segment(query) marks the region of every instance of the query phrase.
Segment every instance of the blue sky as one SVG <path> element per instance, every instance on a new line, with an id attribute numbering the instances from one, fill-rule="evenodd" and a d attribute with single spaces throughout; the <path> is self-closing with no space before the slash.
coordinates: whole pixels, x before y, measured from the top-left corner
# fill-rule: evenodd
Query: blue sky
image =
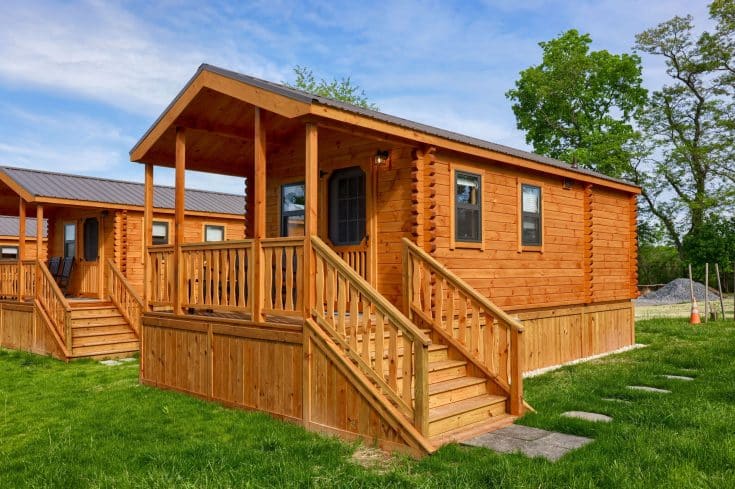
<path id="1" fill-rule="evenodd" d="M 351 76 L 385 112 L 516 147 L 527 148 L 504 94 L 512 86 L 520 70 L 540 61 L 539 41 L 547 40 L 572 27 L 591 34 L 595 48 L 615 52 L 630 51 L 636 33 L 676 15 L 693 14 L 698 26 L 707 26 L 706 2 L 611 0 L 564 2 L 533 0 L 351 2 L 287 1 L 218 2 L 165 0 L 157 2 L 78 1 L 60 2 L 5 0 L 0 21 L 0 164 L 44 169 L 142 181 L 142 166 L 128 162 L 128 151 L 201 64 L 205 62 L 279 82 L 292 79 L 291 67 L 298 64 L 311 67 L 318 76 Z M 189 186 L 239 192 L 243 182 L 198 174 L 187 179 Z M 666 81 L 660 60 L 644 58 L 645 84 L 652 89 Z M 156 174 L 156 183 L 171 183 L 169 171 Z"/>

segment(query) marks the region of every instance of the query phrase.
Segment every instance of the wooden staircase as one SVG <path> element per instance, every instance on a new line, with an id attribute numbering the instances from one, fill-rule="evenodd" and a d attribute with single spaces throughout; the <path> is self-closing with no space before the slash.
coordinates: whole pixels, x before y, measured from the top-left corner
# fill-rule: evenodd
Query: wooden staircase
<path id="1" fill-rule="evenodd" d="M 107 358 L 131 356 L 139 350 L 139 340 L 131 326 L 118 309 L 112 302 L 71 302 L 71 313 L 72 347 L 71 356 L 75 358 L 80 357 Z"/>

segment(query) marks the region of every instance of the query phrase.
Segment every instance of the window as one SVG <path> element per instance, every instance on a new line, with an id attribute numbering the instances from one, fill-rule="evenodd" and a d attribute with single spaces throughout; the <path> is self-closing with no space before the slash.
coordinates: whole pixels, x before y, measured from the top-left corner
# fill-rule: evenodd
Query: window
<path id="1" fill-rule="evenodd" d="M 76 257 L 76 223 L 68 223 L 64 225 L 64 257 Z"/>
<path id="2" fill-rule="evenodd" d="M 481 184 L 481 179 L 480 175 L 459 171 L 455 171 L 455 240 L 465 242 L 482 242 L 482 235 L 481 231 L 482 227 Z"/>
<path id="3" fill-rule="evenodd" d="M 17 259 L 18 255 L 18 247 L 12 246 L 0 247 L 0 258 L 5 259 Z"/>
<path id="4" fill-rule="evenodd" d="M 205 242 L 217 242 L 225 240 L 225 227 L 218 225 L 205 225 Z"/>
<path id="5" fill-rule="evenodd" d="M 169 244 L 169 223 L 165 221 L 152 221 L 152 245 L 165 245 Z"/>
<path id="6" fill-rule="evenodd" d="M 522 186 L 522 245 L 527 246 L 541 246 L 542 242 L 541 221 L 541 187 L 524 184 Z"/>
<path id="7" fill-rule="evenodd" d="M 286 184 L 281 187 L 281 230 L 280 232 L 282 237 L 295 236 L 303 236 L 305 227 L 305 215 L 304 211 L 305 195 L 305 184 L 301 182 L 297 183 Z"/>
<path id="8" fill-rule="evenodd" d="M 332 243 L 336 246 L 360 244 L 365 236 L 365 173 L 358 167 L 335 171 L 329 181 L 329 237 Z"/>
<path id="9" fill-rule="evenodd" d="M 87 261 L 95 261 L 98 259 L 99 245 L 99 221 L 95 218 L 89 218 L 84 221 L 83 227 L 84 237 L 84 259 Z"/>

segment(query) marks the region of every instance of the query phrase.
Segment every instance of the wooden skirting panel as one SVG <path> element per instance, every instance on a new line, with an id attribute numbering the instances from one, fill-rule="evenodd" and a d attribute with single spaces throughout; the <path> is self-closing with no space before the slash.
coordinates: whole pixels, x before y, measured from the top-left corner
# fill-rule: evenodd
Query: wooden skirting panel
<path id="1" fill-rule="evenodd" d="M 634 317 L 633 303 L 628 300 L 608 303 L 563 307 L 553 309 L 521 311 L 513 312 L 524 322 L 525 358 L 523 365 L 524 372 L 555 365 L 611 351 L 631 345 L 635 342 Z"/>
<path id="2" fill-rule="evenodd" d="M 347 439 L 360 438 L 388 449 L 420 454 L 433 451 L 391 405 L 371 394 L 369 383 L 334 349 L 326 338 L 315 333 L 305 334 L 302 326 L 278 324 L 258 324 L 246 321 L 193 317 L 184 318 L 162 313 L 148 313 L 143 316 L 141 348 L 141 381 L 148 385 L 180 391 L 230 406 L 267 412 L 279 418 L 296 422 L 313 431 L 335 434 Z"/>
<path id="3" fill-rule="evenodd" d="M 42 316 L 33 304 L 27 303 L 10 302 L 0 301 L 0 347 L 25 351 L 43 355 L 49 355 L 66 361 L 66 357 Z"/>

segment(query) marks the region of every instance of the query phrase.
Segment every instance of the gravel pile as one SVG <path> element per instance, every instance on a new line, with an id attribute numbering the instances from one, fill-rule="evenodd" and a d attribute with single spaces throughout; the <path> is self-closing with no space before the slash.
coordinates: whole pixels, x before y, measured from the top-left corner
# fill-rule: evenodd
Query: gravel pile
<path id="1" fill-rule="evenodd" d="M 680 278 L 672 281 L 661 288 L 646 295 L 636 300 L 636 304 L 641 305 L 655 305 L 674 304 L 688 302 L 691 300 L 691 292 L 689 279 Z M 697 301 L 704 301 L 705 295 L 705 285 L 694 281 L 694 293 Z M 719 299 L 719 295 L 710 286 L 709 300 Z"/>

